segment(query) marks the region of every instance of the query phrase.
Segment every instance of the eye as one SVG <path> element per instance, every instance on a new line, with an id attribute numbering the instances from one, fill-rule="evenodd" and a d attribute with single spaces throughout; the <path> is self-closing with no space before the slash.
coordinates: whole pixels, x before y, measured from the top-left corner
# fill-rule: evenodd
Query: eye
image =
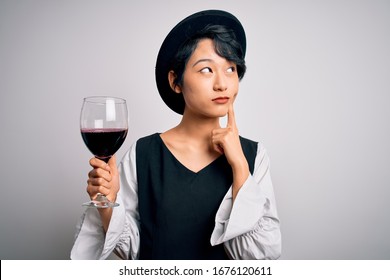
<path id="1" fill-rule="evenodd" d="M 232 73 L 236 71 L 236 67 L 232 66 L 228 68 L 227 71 L 228 73 Z"/>
<path id="2" fill-rule="evenodd" d="M 211 73 L 212 72 L 211 68 L 207 67 L 203 68 L 199 71 L 202 73 Z"/>

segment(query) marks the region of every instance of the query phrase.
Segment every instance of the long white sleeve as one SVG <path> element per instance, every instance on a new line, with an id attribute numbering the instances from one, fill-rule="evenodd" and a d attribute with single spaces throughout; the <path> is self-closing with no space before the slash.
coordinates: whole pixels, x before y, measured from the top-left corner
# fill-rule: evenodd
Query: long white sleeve
<path id="1" fill-rule="evenodd" d="M 253 175 L 249 175 L 246 181 L 240 190 L 233 204 L 232 193 L 231 188 L 227 193 L 216 215 L 216 221 L 214 230 L 211 237 L 211 245 L 223 244 L 233 259 L 276 259 L 280 257 L 281 253 L 281 237 L 280 228 L 269 167 L 269 160 L 266 151 L 263 146 L 259 143 L 254 169 Z"/>
<path id="2" fill-rule="evenodd" d="M 88 208 L 83 215 L 77 228 L 75 242 L 71 252 L 71 259 L 106 259 L 114 250 L 121 258 L 125 259 L 129 258 L 134 259 L 138 258 L 140 240 L 139 231 L 139 224 L 138 203 L 136 171 L 135 151 L 136 143 L 131 148 L 125 155 L 119 166 L 120 178 L 120 191 L 118 192 L 117 201 L 120 205 L 114 208 L 107 233 L 105 235 L 98 210 L 93 208 Z"/>

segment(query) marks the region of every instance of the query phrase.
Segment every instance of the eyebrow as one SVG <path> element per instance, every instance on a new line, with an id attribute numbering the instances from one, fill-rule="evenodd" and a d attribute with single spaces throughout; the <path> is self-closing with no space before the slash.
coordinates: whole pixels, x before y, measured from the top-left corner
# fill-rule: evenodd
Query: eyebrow
<path id="1" fill-rule="evenodd" d="M 193 67 L 202 62 L 213 62 L 213 60 L 211 59 L 201 59 L 197 61 L 191 66 Z"/>

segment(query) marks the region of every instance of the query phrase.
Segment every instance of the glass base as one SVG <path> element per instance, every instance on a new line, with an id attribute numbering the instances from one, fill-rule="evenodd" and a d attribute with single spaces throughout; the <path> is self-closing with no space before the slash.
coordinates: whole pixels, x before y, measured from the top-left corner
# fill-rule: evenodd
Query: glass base
<path id="1" fill-rule="evenodd" d="M 119 206 L 119 204 L 115 202 L 110 202 L 104 195 L 100 194 L 98 194 L 97 198 L 88 202 L 82 204 L 82 206 L 92 208 L 111 208 Z"/>

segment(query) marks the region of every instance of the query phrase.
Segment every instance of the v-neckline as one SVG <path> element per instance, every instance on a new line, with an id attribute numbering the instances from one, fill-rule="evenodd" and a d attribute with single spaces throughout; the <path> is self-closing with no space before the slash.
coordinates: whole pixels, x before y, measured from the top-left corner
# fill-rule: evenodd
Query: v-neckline
<path id="1" fill-rule="evenodd" d="M 188 172 L 190 172 L 192 174 L 197 175 L 201 173 L 206 170 L 223 157 L 223 155 L 220 155 L 197 171 L 195 171 L 189 168 L 185 165 L 179 160 L 177 158 L 168 147 L 164 141 L 161 136 L 161 133 L 156 133 L 156 135 L 160 142 L 162 146 L 167 152 L 174 161 L 185 170 Z"/>

